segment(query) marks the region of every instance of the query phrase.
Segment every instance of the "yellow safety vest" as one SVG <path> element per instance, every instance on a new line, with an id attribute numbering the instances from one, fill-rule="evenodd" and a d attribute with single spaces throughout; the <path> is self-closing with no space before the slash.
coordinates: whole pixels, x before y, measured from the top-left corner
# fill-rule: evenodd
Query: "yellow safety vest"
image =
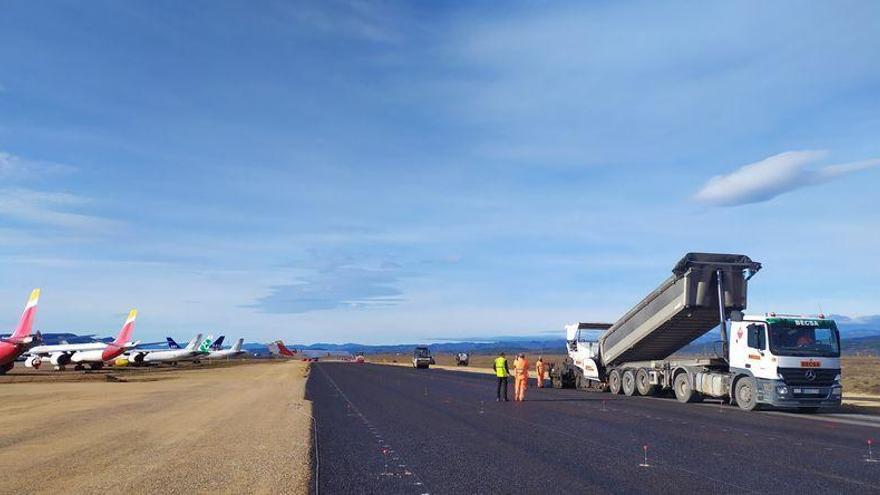
<path id="1" fill-rule="evenodd" d="M 497 377 L 507 377 L 508 375 L 505 365 L 506 363 L 506 357 L 497 357 L 494 362 L 494 366 Z"/>

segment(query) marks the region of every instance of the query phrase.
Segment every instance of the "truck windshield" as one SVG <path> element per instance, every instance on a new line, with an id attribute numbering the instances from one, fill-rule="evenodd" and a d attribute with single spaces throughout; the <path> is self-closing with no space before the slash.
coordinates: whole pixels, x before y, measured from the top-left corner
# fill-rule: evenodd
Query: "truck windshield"
<path id="1" fill-rule="evenodd" d="M 838 332 L 832 321 L 830 325 L 823 322 L 822 326 L 813 326 L 813 322 L 809 325 L 799 324 L 795 321 L 778 321 L 770 324 L 769 328 L 771 352 L 776 355 L 828 357 L 840 357 Z"/>
<path id="2" fill-rule="evenodd" d="M 424 348 L 418 348 L 420 349 L 416 349 L 415 353 L 417 357 L 427 358 L 431 357 L 430 351 L 428 349 Z"/>

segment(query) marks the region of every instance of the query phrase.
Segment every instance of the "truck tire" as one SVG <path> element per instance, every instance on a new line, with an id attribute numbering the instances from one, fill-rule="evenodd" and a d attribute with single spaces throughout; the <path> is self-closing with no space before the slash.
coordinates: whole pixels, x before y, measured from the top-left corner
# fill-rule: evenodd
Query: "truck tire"
<path id="1" fill-rule="evenodd" d="M 609 390 L 611 394 L 616 395 L 620 393 L 621 389 L 621 378 L 620 374 L 618 370 L 614 369 L 609 374 L 608 380 L 609 386 Z"/>
<path id="2" fill-rule="evenodd" d="M 647 396 L 651 396 L 655 394 L 656 390 L 656 385 L 650 384 L 650 376 L 648 370 L 644 368 L 638 370 L 635 377 L 637 389 L 640 395 Z"/>
<path id="3" fill-rule="evenodd" d="M 751 411 L 757 409 L 757 389 L 756 384 L 752 378 L 748 377 L 743 377 L 736 382 L 735 391 L 735 395 L 736 401 L 740 408 L 747 411 Z"/>
<path id="4" fill-rule="evenodd" d="M 683 372 L 675 376 L 673 383 L 673 389 L 677 400 L 683 403 L 696 402 L 698 394 L 695 393 L 690 384 L 690 381 L 687 373 Z"/>
<path id="5" fill-rule="evenodd" d="M 635 373 L 632 369 L 628 369 L 623 372 L 621 379 L 621 387 L 625 395 L 630 397 L 636 394 L 636 384 Z"/>

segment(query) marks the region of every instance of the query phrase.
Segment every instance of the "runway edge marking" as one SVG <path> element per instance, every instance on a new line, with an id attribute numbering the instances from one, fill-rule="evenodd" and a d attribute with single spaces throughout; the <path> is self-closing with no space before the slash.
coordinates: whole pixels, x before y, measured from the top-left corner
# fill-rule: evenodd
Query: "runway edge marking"
<path id="1" fill-rule="evenodd" d="M 364 423 L 370 433 L 372 433 L 379 443 L 388 453 L 393 454 L 394 458 L 398 461 L 397 466 L 404 469 L 404 473 L 400 476 L 409 476 L 414 480 L 412 484 L 415 487 L 420 487 L 419 495 L 430 495 L 430 491 L 420 491 L 426 487 L 426 485 L 418 474 L 408 468 L 406 463 L 401 455 L 392 448 L 383 438 L 379 433 L 378 430 L 354 404 L 342 390 L 338 385 L 321 366 L 317 366 L 321 373 L 336 390 L 354 412 Z M 391 474 L 383 471 L 382 475 Z M 387 459 L 386 461 L 386 472 L 387 470 Z"/>

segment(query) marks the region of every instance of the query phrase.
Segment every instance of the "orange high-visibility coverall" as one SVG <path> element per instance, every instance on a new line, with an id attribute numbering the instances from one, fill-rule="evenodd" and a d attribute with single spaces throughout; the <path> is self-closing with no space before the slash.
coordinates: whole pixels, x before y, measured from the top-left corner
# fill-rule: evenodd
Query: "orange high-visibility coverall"
<path id="1" fill-rule="evenodd" d="M 523 402 L 528 379 L 529 365 L 528 360 L 522 358 L 516 360 L 515 365 L 515 400 Z"/>
<path id="2" fill-rule="evenodd" d="M 542 360 L 537 360 L 535 366 L 537 377 L 537 387 L 542 388 L 544 383 L 545 375 L 545 368 L 544 364 Z"/>

